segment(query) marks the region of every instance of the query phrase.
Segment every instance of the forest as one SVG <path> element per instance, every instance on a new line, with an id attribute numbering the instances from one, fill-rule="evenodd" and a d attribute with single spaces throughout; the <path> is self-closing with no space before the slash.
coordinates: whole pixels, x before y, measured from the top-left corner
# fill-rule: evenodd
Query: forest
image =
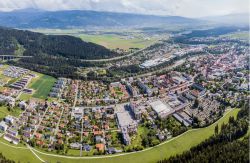
<path id="1" fill-rule="evenodd" d="M 249 27 L 219 27 L 215 28 L 202 30 L 193 30 L 192 32 L 178 36 L 174 38 L 174 42 L 178 43 L 189 44 L 208 44 L 206 45 L 216 44 L 224 42 L 241 43 L 245 45 L 249 45 L 248 43 L 237 40 L 209 40 L 211 41 L 205 40 L 207 41 L 201 40 L 193 40 L 192 38 L 212 37 L 218 37 L 218 36 L 227 34 L 239 31 L 249 31 Z"/>
<path id="2" fill-rule="evenodd" d="M 0 30 L 0 55 L 14 55 L 16 50 L 21 47 L 24 48 L 24 53 L 19 55 L 31 56 L 35 56 L 39 54 L 46 54 L 52 56 L 57 56 L 74 59 L 101 59 L 114 57 L 118 55 L 118 54 L 114 52 L 109 50 L 104 47 L 93 43 L 85 42 L 78 38 L 72 36 L 64 35 L 44 35 L 44 34 L 27 31 L 5 28 L 1 27 Z"/>
<path id="3" fill-rule="evenodd" d="M 83 61 L 80 59 L 98 59 L 111 58 L 119 55 L 115 52 L 111 51 L 102 46 L 92 43 L 85 42 L 78 38 L 70 36 L 63 35 L 59 36 L 53 35 L 46 35 L 38 33 L 27 31 L 13 29 L 0 27 L 0 55 L 8 55 L 29 56 L 33 56 L 29 58 L 23 58 L 16 61 L 9 61 L 8 64 L 19 66 L 35 71 L 47 74 L 56 77 L 67 77 L 78 78 L 76 71 L 77 67 L 92 67 L 97 66 L 98 63 L 92 64 L 88 62 Z"/>

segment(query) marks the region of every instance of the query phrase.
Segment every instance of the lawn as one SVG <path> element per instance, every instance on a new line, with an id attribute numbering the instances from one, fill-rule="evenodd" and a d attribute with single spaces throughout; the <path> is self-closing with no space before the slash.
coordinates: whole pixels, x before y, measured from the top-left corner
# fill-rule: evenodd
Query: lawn
<path id="1" fill-rule="evenodd" d="M 140 125 L 138 127 L 138 133 L 134 139 L 132 139 L 131 146 L 135 146 L 140 145 L 138 146 L 142 145 L 142 142 L 141 135 L 147 135 L 148 133 L 148 129 L 147 128 Z"/>
<path id="2" fill-rule="evenodd" d="M 34 89 L 35 93 L 31 95 L 23 93 L 20 98 L 20 99 L 25 100 L 29 99 L 31 97 L 36 98 L 45 99 L 49 96 L 48 95 L 56 80 L 56 79 L 52 77 L 47 75 L 40 74 L 36 73 L 37 77 L 32 79 L 33 80 L 29 83 L 28 88 Z"/>
<path id="3" fill-rule="evenodd" d="M 0 143 L 0 152 L 4 154 L 4 156 L 8 158 L 16 161 L 17 162 L 26 163 L 30 162 L 31 163 L 36 163 L 40 161 L 32 154 L 28 148 L 18 147 L 15 148 L 8 146 L 9 145 L 13 145 L 9 143 L 4 144 L 1 144 L 6 142 L 1 141 Z M 9 144 L 7 145 L 5 144 Z"/>
<path id="4" fill-rule="evenodd" d="M 0 109 L 0 119 L 1 119 L 7 116 L 7 115 L 11 115 L 17 117 L 21 114 L 22 110 L 20 108 L 16 107 L 12 108 L 9 110 L 8 109 L 6 106 L 1 106 Z"/>
<path id="5" fill-rule="evenodd" d="M 113 157 L 95 158 L 86 158 L 82 159 L 76 158 L 72 159 L 60 157 L 50 156 L 46 155 L 36 152 L 42 159 L 48 161 L 52 163 L 60 162 L 67 163 L 76 163 L 83 162 L 93 163 L 91 162 L 105 163 L 109 162 L 110 163 L 130 163 L 139 162 L 148 163 L 155 162 L 161 159 L 170 157 L 176 154 L 179 154 L 202 142 L 202 141 L 214 134 L 214 128 L 217 123 L 220 126 L 223 122 L 227 123 L 230 116 L 236 116 L 239 110 L 238 108 L 226 113 L 226 115 L 218 121 L 212 125 L 208 127 L 200 129 L 190 130 L 179 136 L 171 139 L 164 143 L 155 147 L 140 152 L 127 154 L 122 155 Z M 4 155 L 17 161 L 19 160 L 22 162 L 27 162 L 28 159 L 31 162 L 39 162 L 39 160 L 34 161 L 34 155 L 30 151 L 26 150 L 20 150 L 9 147 L 1 144 L 0 146 L 0 150 Z"/>
<path id="6" fill-rule="evenodd" d="M 32 99 L 32 95 L 30 94 L 22 93 L 19 98 L 21 100 L 28 101 L 31 97 Z"/>

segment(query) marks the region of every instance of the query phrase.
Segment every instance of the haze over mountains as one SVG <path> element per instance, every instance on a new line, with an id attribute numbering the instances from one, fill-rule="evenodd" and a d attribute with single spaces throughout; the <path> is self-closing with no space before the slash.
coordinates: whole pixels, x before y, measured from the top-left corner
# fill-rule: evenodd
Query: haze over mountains
<path id="1" fill-rule="evenodd" d="M 88 11 L 81 11 L 77 10 L 67 11 L 54 11 L 56 12 L 28 9 L 30 10 L 18 10 L 11 12 L 0 12 L 0 25 L 5 26 L 19 28 L 58 28 L 81 27 L 123 27 L 128 26 L 132 27 L 145 26 L 157 26 L 169 24 L 179 24 L 194 23 L 199 22 L 196 20 L 182 17 L 174 16 L 158 16 L 144 15 L 121 13 L 104 12 Z"/>
<path id="2" fill-rule="evenodd" d="M 69 28 L 102 27 L 151 27 L 171 25 L 193 25 L 211 23 L 219 24 L 238 25 L 248 25 L 248 14 L 237 14 L 215 17 L 209 17 L 197 19 L 193 19 L 184 17 L 176 16 L 161 16 L 145 15 L 124 13 L 104 12 L 81 10 L 55 11 L 47 11 L 35 9 L 23 9 L 21 10 L 15 10 L 11 12 L 0 12 L 0 26 L 12 27 L 17 28 Z"/>
<path id="3" fill-rule="evenodd" d="M 234 14 L 219 16 L 207 17 L 201 18 L 204 20 L 210 21 L 216 23 L 227 25 L 247 25 L 248 27 L 249 23 L 249 13 L 240 13 L 238 14 Z"/>
<path id="4" fill-rule="evenodd" d="M 0 26 L 3 26 L 19 28 L 59 28 L 82 27 L 139 27 L 137 26 L 143 27 L 158 26 L 170 24 L 176 24 L 178 25 L 192 23 L 192 24 L 200 22 L 198 20 L 176 16 L 161 16 L 141 15 L 137 14 L 117 13 L 108 12 L 86 11 L 73 10 L 71 11 L 55 11 L 53 12 L 49 11 L 45 11 L 33 9 L 27 9 L 23 10 L 18 10 L 10 12 L 0 12 Z"/>

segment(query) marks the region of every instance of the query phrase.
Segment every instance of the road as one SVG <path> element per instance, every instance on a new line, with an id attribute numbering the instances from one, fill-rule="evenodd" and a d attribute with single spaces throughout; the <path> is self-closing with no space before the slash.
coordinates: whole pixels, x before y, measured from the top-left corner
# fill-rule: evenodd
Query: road
<path id="1" fill-rule="evenodd" d="M 160 72 L 164 70 L 170 70 L 178 66 L 182 65 L 185 61 L 185 59 L 181 59 L 183 60 L 180 60 L 174 63 L 173 65 L 165 67 L 164 68 L 149 72 L 150 73 L 146 73 L 139 75 L 135 76 L 135 78 L 139 78 L 143 77 L 150 76 L 158 72 Z"/>
<path id="2" fill-rule="evenodd" d="M 79 83 L 79 81 L 77 81 L 76 86 L 76 92 L 74 102 L 72 108 L 74 109 L 76 105 L 78 93 Z"/>
<path id="3" fill-rule="evenodd" d="M 47 112 L 49 108 L 50 107 L 47 107 L 42 117 L 41 118 L 41 119 L 38 124 L 37 126 L 36 124 L 36 126 L 33 133 L 31 137 L 32 140 L 34 136 L 34 135 L 37 131 L 39 127 Z"/>
<path id="4" fill-rule="evenodd" d="M 128 57 L 132 56 L 140 52 L 141 52 L 151 46 L 152 45 L 150 45 L 146 47 L 137 51 L 131 53 L 127 55 L 120 56 L 106 59 L 101 59 L 91 60 L 87 60 L 83 59 L 80 61 L 91 62 L 102 62 L 113 61 Z"/>
<path id="5" fill-rule="evenodd" d="M 82 156 L 82 144 L 83 136 L 82 138 L 83 134 L 83 112 L 82 110 L 81 123 L 81 130 L 80 134 L 81 132 L 80 143 L 81 143 L 80 150 L 80 156 Z M 74 102 L 72 108 L 73 109 L 75 109 L 76 104 L 78 96 L 79 82 L 80 81 L 77 81 L 76 86 L 76 90 Z"/>
<path id="6" fill-rule="evenodd" d="M 54 134 L 55 135 L 56 135 L 59 129 L 59 125 L 61 120 L 61 118 L 64 112 L 65 108 L 63 107 L 61 112 L 60 117 L 57 123 L 56 128 Z"/>
<path id="7" fill-rule="evenodd" d="M 131 154 L 144 152 L 150 150 L 159 146 L 161 146 L 174 140 L 190 132 L 201 129 L 199 128 L 195 129 L 191 129 L 185 132 L 162 143 L 153 147 L 148 148 L 144 149 L 144 150 L 127 153 L 123 153 L 114 155 L 94 156 L 89 157 L 87 156 L 85 157 L 69 156 L 55 154 L 42 152 L 34 148 L 29 146 L 30 147 L 17 147 L 11 144 L 7 144 L 0 141 L 1 144 L 4 145 L 8 146 L 15 149 L 25 149 L 33 151 L 32 154 L 34 154 L 37 158 L 38 154 L 40 154 L 46 156 L 51 156 L 59 158 L 72 159 L 83 159 L 81 160 L 87 159 L 85 160 L 92 159 L 96 159 L 111 158 L 121 156 L 129 155 Z M 224 115 L 220 119 L 224 118 L 224 117 L 232 111 L 235 109 L 227 109 Z M 212 124 L 208 126 L 204 128 L 206 128 L 210 127 Z M 43 160 L 38 159 L 42 162 L 45 160 Z M 217 123 L 219 121 L 217 121 L 213 123 Z M 97 161 L 98 163 L 98 160 Z"/>

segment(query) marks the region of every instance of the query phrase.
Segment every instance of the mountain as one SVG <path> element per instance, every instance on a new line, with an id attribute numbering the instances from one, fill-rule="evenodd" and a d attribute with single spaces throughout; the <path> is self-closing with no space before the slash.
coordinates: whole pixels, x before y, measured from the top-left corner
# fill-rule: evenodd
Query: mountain
<path id="1" fill-rule="evenodd" d="M 76 77 L 75 73 L 78 66 L 79 67 L 94 66 L 87 63 L 80 60 L 82 59 L 98 59 L 109 58 L 118 56 L 118 54 L 105 48 L 105 47 L 92 43 L 85 42 L 78 38 L 71 36 L 59 35 L 61 36 L 51 35 L 46 35 L 39 33 L 32 32 L 7 28 L 0 28 L 0 55 L 9 55 L 28 56 L 32 56 L 29 58 L 23 58 L 17 61 L 10 63 L 12 64 L 24 67 L 36 71 L 44 73 L 54 76 Z"/>
<path id="2" fill-rule="evenodd" d="M 23 54 L 18 55 L 25 55 L 32 56 L 37 54 L 35 53 L 45 53 L 49 55 L 59 56 L 68 58 L 83 59 L 98 59 L 114 57 L 118 55 L 118 54 L 109 50 L 102 46 L 89 42 L 85 42 L 78 38 L 72 36 L 64 35 L 44 35 L 44 34 L 27 31 L 13 29 L 5 28 L 0 28 L 0 55 L 6 54 L 11 55 L 15 55 L 15 51 L 20 50 L 21 46 L 23 50 Z"/>
<path id="3" fill-rule="evenodd" d="M 209 21 L 216 24 L 225 25 L 243 26 L 248 26 L 249 24 L 249 13 L 241 13 L 237 14 L 232 14 L 220 16 L 206 17 L 205 17 L 200 20 Z"/>
<path id="4" fill-rule="evenodd" d="M 148 15 L 132 14 L 124 13 L 104 12 L 75 10 L 67 11 L 47 11 L 32 9 L 26 9 L 24 10 L 17 10 L 10 12 L 0 12 L 0 25 L 3 26 L 18 28 L 59 28 L 82 27 L 150 27 L 164 25 L 174 24 L 178 25 L 183 24 L 198 23 L 198 20 L 192 19 L 176 16 L 158 16 Z"/>

